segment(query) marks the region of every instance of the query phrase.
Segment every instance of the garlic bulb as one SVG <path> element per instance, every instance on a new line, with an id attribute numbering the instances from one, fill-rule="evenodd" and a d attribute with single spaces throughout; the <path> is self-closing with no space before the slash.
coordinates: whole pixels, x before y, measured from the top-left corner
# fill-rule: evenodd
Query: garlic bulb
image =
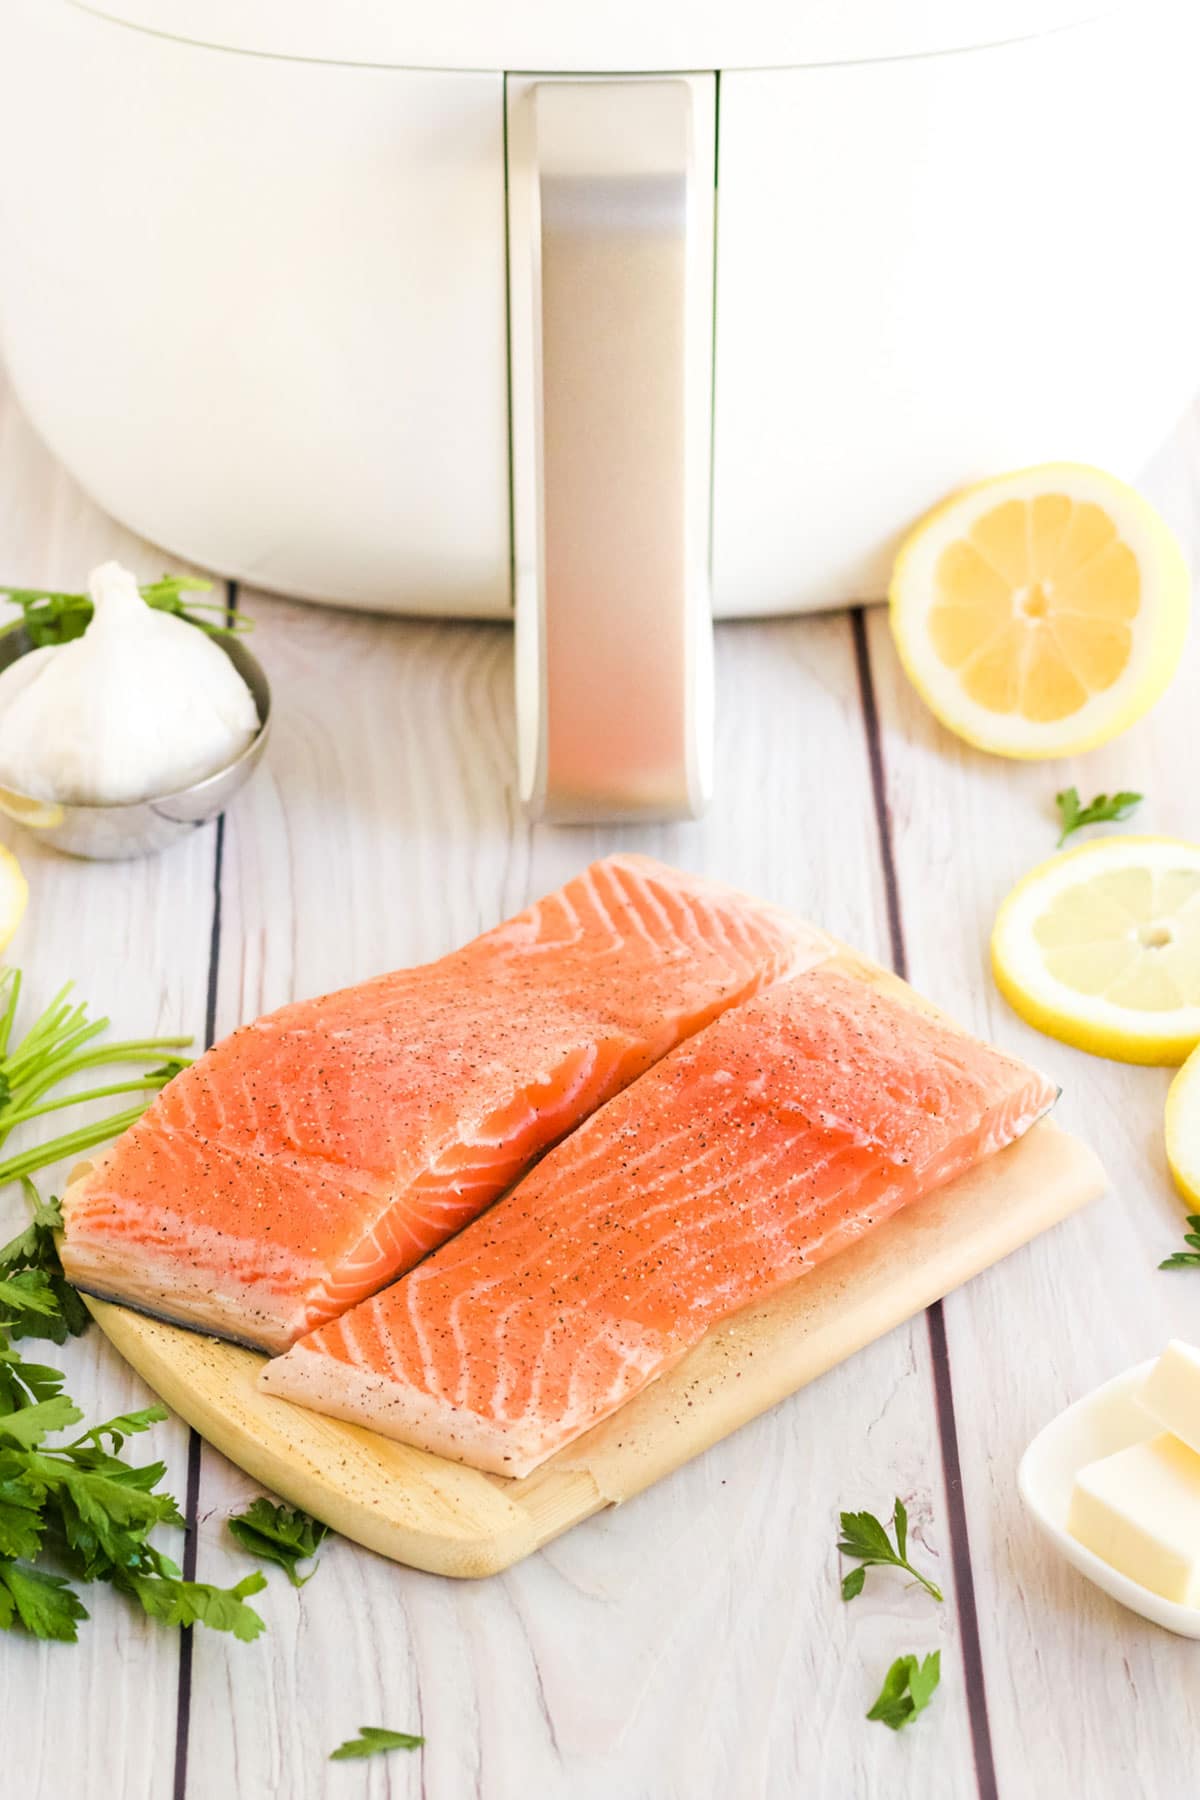
<path id="1" fill-rule="evenodd" d="M 123 804 L 159 796 L 194 783 L 226 766 L 252 741 L 260 726 L 255 701 L 230 659 L 206 634 L 180 617 L 146 605 L 133 575 L 114 561 L 94 569 L 88 584 L 95 612 L 81 638 L 31 651 L 0 674 L 0 785 L 32 798 L 72 804 Z"/>

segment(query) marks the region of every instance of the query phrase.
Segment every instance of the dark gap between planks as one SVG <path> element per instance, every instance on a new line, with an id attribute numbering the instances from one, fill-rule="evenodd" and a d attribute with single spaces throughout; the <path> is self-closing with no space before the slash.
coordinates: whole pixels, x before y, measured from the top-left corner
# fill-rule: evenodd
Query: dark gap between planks
<path id="1" fill-rule="evenodd" d="M 943 1303 L 937 1300 L 926 1312 L 935 1391 L 935 1405 L 949 1523 L 952 1565 L 976 1777 L 980 1800 L 997 1800 L 999 1795 L 991 1737 L 978 1615 L 962 1480 L 952 1377 Z M 886 909 L 890 954 L 894 972 L 907 981 L 909 974 L 901 900 L 894 850 L 882 739 L 864 607 L 857 606 L 850 615 L 858 687 L 866 741 Z"/>
<path id="2" fill-rule="evenodd" d="M 222 919 L 222 885 L 226 818 L 222 813 L 216 822 L 204 1037 L 204 1049 L 212 1046 L 215 1036 Z M 177 1693 L 175 1754 L 172 1791 L 174 1800 L 186 1800 L 193 1664 L 194 1627 L 181 1627 Z M 196 1579 L 198 1507 L 203 1444 L 198 1432 L 189 1426 L 185 1504 L 185 1539 L 182 1563 L 184 1580 Z M 237 582 L 227 583 L 227 622 L 231 622 L 240 602 Z"/>

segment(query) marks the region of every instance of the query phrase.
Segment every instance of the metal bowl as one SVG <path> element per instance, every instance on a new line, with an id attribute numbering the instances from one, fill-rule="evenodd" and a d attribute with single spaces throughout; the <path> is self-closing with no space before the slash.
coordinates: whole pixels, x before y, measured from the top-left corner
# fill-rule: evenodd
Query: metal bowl
<path id="1" fill-rule="evenodd" d="M 237 637 L 215 639 L 249 687 L 257 707 L 260 723 L 258 734 L 233 761 L 211 775 L 184 788 L 137 802 L 114 805 L 53 803 L 0 789 L 0 809 L 44 842 L 68 854 L 94 860 L 121 860 L 143 856 L 167 848 L 221 813 L 254 771 L 264 752 L 270 732 L 270 687 L 261 665 Z M 0 639 L 0 672 L 33 648 L 22 630 Z"/>

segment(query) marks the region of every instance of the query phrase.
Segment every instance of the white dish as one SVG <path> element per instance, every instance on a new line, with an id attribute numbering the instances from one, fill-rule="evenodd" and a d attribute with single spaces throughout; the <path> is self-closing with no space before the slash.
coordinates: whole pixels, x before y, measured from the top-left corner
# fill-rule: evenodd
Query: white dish
<path id="1" fill-rule="evenodd" d="M 1155 1434 L 1155 1424 L 1136 1402 L 1136 1395 L 1154 1365 L 1154 1359 L 1127 1371 L 1087 1395 L 1047 1424 L 1027 1449 L 1019 1468 L 1019 1489 L 1037 1524 L 1068 1561 L 1110 1596 L 1134 1612 L 1178 1635 L 1200 1640 L 1200 1608 L 1187 1607 L 1160 1597 L 1111 1567 L 1067 1533 L 1067 1520 L 1075 1474 L 1085 1465 Z"/>

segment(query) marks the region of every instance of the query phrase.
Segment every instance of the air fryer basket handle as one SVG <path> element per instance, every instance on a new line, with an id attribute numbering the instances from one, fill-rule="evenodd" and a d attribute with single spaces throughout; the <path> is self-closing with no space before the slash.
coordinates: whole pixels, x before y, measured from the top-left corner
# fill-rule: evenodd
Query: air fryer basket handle
<path id="1" fill-rule="evenodd" d="M 519 758 L 522 798 L 534 815 L 560 822 L 688 816 L 704 808 L 712 780 L 712 631 L 709 583 L 715 116 L 715 78 L 701 77 L 508 81 L 510 331 Z"/>

